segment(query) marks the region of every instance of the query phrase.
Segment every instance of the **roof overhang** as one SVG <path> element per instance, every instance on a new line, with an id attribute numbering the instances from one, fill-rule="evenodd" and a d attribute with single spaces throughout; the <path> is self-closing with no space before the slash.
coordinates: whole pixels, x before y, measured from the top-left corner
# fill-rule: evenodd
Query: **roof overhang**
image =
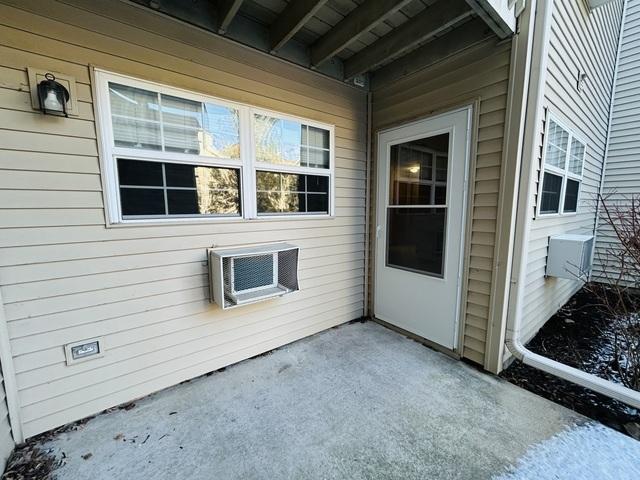
<path id="1" fill-rule="evenodd" d="M 360 0 L 349 2 L 335 2 L 327 0 L 293 0 L 277 2 L 260 0 L 127 0 L 143 7 L 174 18 L 326 75 L 366 88 L 373 77 L 397 77 L 398 71 L 403 75 L 411 73 L 410 69 L 432 64 L 493 36 L 503 40 L 513 34 L 522 0 Z"/>

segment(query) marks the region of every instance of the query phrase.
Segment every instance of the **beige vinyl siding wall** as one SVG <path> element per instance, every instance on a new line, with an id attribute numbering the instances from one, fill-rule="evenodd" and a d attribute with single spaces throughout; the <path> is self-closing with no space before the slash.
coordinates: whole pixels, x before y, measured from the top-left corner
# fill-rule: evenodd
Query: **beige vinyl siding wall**
<path id="1" fill-rule="evenodd" d="M 528 249 L 527 280 L 525 290 L 522 325 L 522 340 L 529 340 L 539 329 L 582 285 L 579 281 L 545 277 L 548 242 L 549 235 L 565 233 L 593 234 L 595 222 L 595 199 L 599 188 L 606 142 L 609 110 L 623 1 L 616 0 L 590 13 L 582 1 L 566 0 L 554 0 L 548 54 L 548 64 L 543 108 L 552 113 L 587 142 L 587 147 L 578 210 L 578 214 L 549 217 L 537 217 L 532 221 Z M 539 130 L 538 170 L 534 178 L 534 210 L 537 205 L 546 117 L 542 124 L 536 126 Z M 579 70 L 588 73 L 583 93 L 577 91 L 576 84 Z M 535 217 L 535 210 L 530 214 Z"/>
<path id="2" fill-rule="evenodd" d="M 6 462 L 14 447 L 14 443 L 11 431 L 8 412 L 4 382 L 0 367 L 0 472 L 3 472 L 6 464 Z"/>
<path id="3" fill-rule="evenodd" d="M 134 6 L 110 0 L 57 2 L 32 0 L 14 0 L 0 6 L 0 280 L 10 336 L 25 435 L 30 436 L 255 355 L 363 315 L 366 142 L 366 100 L 362 92 Z M 149 80 L 336 125 L 336 217 L 331 219 L 296 219 L 106 228 L 93 109 L 90 72 L 91 65 Z M 278 299 L 224 312 L 209 304 L 205 248 L 285 240 L 301 247 L 301 292 Z M 47 117 L 31 109 L 26 70 L 29 65 L 77 77 L 80 116 L 67 119 Z M 104 357 L 66 367 L 63 344 L 102 335 L 106 349 Z"/>
<path id="4" fill-rule="evenodd" d="M 610 203 L 628 205 L 631 195 L 640 195 L 640 0 L 628 0 L 624 22 L 613 107 L 603 190 L 603 194 Z M 612 261 L 607 261 L 607 251 L 617 248 L 618 244 L 612 230 L 602 218 L 599 222 L 594 267 L 593 278 L 604 280 L 608 277 L 615 276 L 619 270 Z M 604 274 L 605 266 L 608 275 Z"/>
<path id="5" fill-rule="evenodd" d="M 507 41 L 499 44 L 492 40 L 470 49 L 440 64 L 386 85 L 380 86 L 373 91 L 372 120 L 374 131 L 430 115 L 434 112 L 449 109 L 479 101 L 479 111 L 474 112 L 478 119 L 478 128 L 475 134 L 477 142 L 472 146 L 476 154 L 471 160 L 470 189 L 469 201 L 471 216 L 471 231 L 466 240 L 468 253 L 465 257 L 466 283 L 463 287 L 463 318 L 461 327 L 464 335 L 463 356 L 479 364 L 484 364 L 487 331 L 490 314 L 490 294 L 492 286 L 495 237 L 497 225 L 497 213 L 509 71 L 511 43 Z M 375 194 L 372 203 L 375 207 Z"/>

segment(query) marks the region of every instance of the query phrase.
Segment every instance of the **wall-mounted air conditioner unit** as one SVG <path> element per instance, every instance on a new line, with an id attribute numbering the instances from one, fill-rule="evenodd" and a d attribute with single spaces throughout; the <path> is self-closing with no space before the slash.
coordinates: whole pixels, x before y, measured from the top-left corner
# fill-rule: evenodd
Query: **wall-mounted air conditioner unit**
<path id="1" fill-rule="evenodd" d="M 253 303 L 280 296 L 299 290 L 298 277 L 298 266 L 299 248 L 293 245 L 285 243 L 234 248 L 209 249 L 208 254 L 211 301 L 226 309 Z"/>
<path id="2" fill-rule="evenodd" d="M 549 236 L 549 242 L 546 271 L 546 275 L 561 278 L 586 280 L 592 266 L 592 252 L 594 240 L 593 235 L 564 234 Z"/>

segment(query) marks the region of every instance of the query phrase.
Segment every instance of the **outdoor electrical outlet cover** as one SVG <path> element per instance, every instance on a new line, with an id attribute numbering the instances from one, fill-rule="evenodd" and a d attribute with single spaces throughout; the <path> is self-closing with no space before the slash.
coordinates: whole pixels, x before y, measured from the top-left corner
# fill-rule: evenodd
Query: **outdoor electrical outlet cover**
<path id="1" fill-rule="evenodd" d="M 70 365 L 102 357 L 104 354 L 104 341 L 100 338 L 94 338 L 72 343 L 65 345 L 65 356 L 67 365 Z"/>

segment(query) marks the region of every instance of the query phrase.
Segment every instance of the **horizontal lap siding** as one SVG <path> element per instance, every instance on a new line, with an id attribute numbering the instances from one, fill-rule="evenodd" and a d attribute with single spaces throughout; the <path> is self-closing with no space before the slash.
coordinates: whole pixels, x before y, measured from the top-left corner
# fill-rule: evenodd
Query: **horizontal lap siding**
<path id="1" fill-rule="evenodd" d="M 627 6 L 620 52 L 609 142 L 603 189 L 603 194 L 610 204 L 623 206 L 629 205 L 631 196 L 640 194 L 640 0 L 629 0 Z M 615 234 L 603 215 L 599 222 L 593 279 L 606 281 L 607 277 L 615 279 L 620 270 L 613 257 L 620 247 Z"/>
<path id="2" fill-rule="evenodd" d="M 11 431 L 11 427 L 10 425 L 3 378 L 0 372 L 0 472 L 4 471 L 6 462 L 14 447 L 14 443 Z"/>
<path id="3" fill-rule="evenodd" d="M 551 112 L 587 141 L 587 148 L 578 214 L 556 217 L 533 217 L 528 248 L 527 281 L 525 287 L 522 327 L 522 340 L 529 340 L 557 310 L 562 307 L 581 285 L 578 281 L 550 277 L 545 279 L 549 235 L 567 233 L 594 234 L 596 197 L 599 189 L 606 142 L 608 117 L 622 7 L 622 0 L 615 1 L 589 13 L 582 3 L 571 0 L 555 0 L 551 27 L 547 76 L 545 91 L 544 106 L 547 111 Z M 539 143 L 536 173 L 534 177 L 533 197 L 534 209 L 537 205 L 545 127 L 544 122 L 537 126 Z M 588 74 L 584 90 L 581 94 L 576 89 L 576 80 L 579 69 Z M 535 216 L 535 210 L 529 213 Z"/>
<path id="4" fill-rule="evenodd" d="M 479 364 L 484 364 L 486 337 L 490 313 L 489 308 L 493 277 L 494 249 L 497 224 L 497 212 L 508 83 L 510 54 L 510 42 L 498 44 L 492 41 L 475 47 L 440 64 L 375 90 L 373 96 L 373 125 L 376 130 L 427 116 L 433 112 L 446 108 L 451 108 L 479 100 L 479 121 L 477 133 L 476 158 L 471 161 L 475 168 L 471 175 L 473 181 L 470 194 L 471 232 L 467 242 L 470 255 L 465 261 L 468 279 L 463 289 L 463 296 L 465 316 L 461 327 L 464 333 L 463 356 Z"/>
<path id="5" fill-rule="evenodd" d="M 64 2 L 8 1 L 0 9 L 0 282 L 14 359 L 25 436 L 30 436 L 258 354 L 363 315 L 366 142 L 365 94 L 346 86 L 122 2 L 73 0 Z M 336 218 L 328 219 L 269 220 L 115 228 L 106 228 L 91 90 L 90 65 L 220 97 L 336 125 Z M 285 241 L 301 246 L 300 265 L 301 292 L 280 299 L 224 312 L 209 304 L 206 247 Z M 44 116 L 31 109 L 26 70 L 28 66 L 52 70 L 77 77 L 79 116 L 63 119 Z M 66 367 L 63 344 L 97 336 L 103 337 L 106 351 L 102 358 Z"/>

